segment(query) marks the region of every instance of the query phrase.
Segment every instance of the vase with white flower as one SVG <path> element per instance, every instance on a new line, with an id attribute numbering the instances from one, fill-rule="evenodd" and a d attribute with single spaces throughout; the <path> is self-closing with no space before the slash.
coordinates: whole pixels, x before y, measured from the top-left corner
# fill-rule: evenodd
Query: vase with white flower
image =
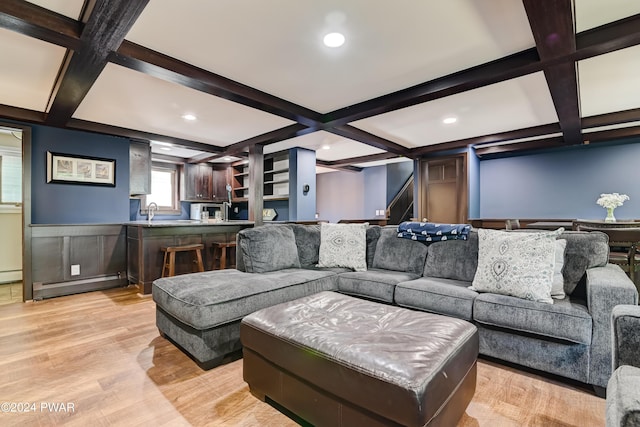
<path id="1" fill-rule="evenodd" d="M 630 199 L 628 195 L 624 194 L 614 193 L 603 193 L 597 201 L 597 204 L 607 209 L 607 215 L 604 222 L 615 222 L 614 209 L 617 207 L 622 206 L 625 201 Z"/>

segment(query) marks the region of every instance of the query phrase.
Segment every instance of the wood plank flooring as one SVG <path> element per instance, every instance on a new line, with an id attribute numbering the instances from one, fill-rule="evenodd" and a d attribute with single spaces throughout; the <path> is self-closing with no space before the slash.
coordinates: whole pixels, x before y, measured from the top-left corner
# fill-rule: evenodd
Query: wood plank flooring
<path id="1" fill-rule="evenodd" d="M 296 426 L 295 422 L 271 406 L 253 397 L 242 379 L 242 359 L 204 372 L 171 343 L 160 337 L 155 326 L 155 305 L 150 297 L 139 297 L 136 287 L 61 297 L 43 301 L 0 306 L 0 426 L 46 426 L 59 425 L 82 426 L 138 425 L 161 426 Z M 555 426 L 604 426 L 605 402 L 584 388 L 525 372 L 490 361 L 479 360 L 477 392 L 458 426 L 464 427 Z M 13 402 L 13 407 L 1 402 Z M 12 408 L 19 412 L 6 412 Z"/>

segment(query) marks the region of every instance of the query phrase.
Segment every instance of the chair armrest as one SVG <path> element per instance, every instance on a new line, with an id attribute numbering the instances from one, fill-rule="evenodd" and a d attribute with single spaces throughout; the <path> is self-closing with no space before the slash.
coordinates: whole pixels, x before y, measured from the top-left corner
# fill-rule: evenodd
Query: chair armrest
<path id="1" fill-rule="evenodd" d="M 621 365 L 628 365 L 640 367 L 640 306 L 634 305 L 619 305 L 613 308 L 612 317 L 612 331 L 613 335 L 612 356 L 612 367 L 614 370 Z"/>
<path id="2" fill-rule="evenodd" d="M 605 387 L 612 372 L 612 348 L 611 319 L 613 308 L 620 304 L 636 305 L 638 301 L 638 293 L 635 286 L 631 280 L 619 266 L 611 264 L 601 267 L 590 268 L 586 270 L 587 277 L 586 287 L 587 293 L 587 306 L 593 321 L 593 331 L 591 347 L 589 383 Z"/>

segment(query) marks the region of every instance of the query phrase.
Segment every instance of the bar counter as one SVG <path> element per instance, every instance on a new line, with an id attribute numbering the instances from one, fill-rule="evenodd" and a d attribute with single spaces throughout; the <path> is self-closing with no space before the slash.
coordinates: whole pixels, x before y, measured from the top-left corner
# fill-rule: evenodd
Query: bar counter
<path id="1" fill-rule="evenodd" d="M 203 258 L 206 270 L 210 269 L 212 262 L 212 243 L 234 242 L 237 234 L 240 230 L 254 226 L 254 222 L 243 220 L 216 222 L 202 222 L 194 220 L 156 220 L 154 221 L 133 221 L 125 223 L 127 239 L 127 276 L 129 283 L 137 285 L 142 294 L 150 294 L 152 289 L 152 282 L 161 276 L 163 264 L 163 255 L 160 248 L 164 246 L 175 246 L 200 243 L 204 245 Z M 188 253 L 179 253 L 176 259 L 176 273 L 179 274 L 193 271 L 192 256 Z"/>

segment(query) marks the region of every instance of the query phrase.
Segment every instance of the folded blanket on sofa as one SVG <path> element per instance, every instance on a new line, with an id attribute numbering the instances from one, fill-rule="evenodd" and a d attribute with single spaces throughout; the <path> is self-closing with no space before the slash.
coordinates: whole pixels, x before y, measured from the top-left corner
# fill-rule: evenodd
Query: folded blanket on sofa
<path id="1" fill-rule="evenodd" d="M 468 234 L 471 229 L 471 225 L 467 224 L 445 224 L 418 222 L 402 222 L 398 227 L 398 237 L 427 242 L 433 242 L 451 240 L 467 240 Z"/>

